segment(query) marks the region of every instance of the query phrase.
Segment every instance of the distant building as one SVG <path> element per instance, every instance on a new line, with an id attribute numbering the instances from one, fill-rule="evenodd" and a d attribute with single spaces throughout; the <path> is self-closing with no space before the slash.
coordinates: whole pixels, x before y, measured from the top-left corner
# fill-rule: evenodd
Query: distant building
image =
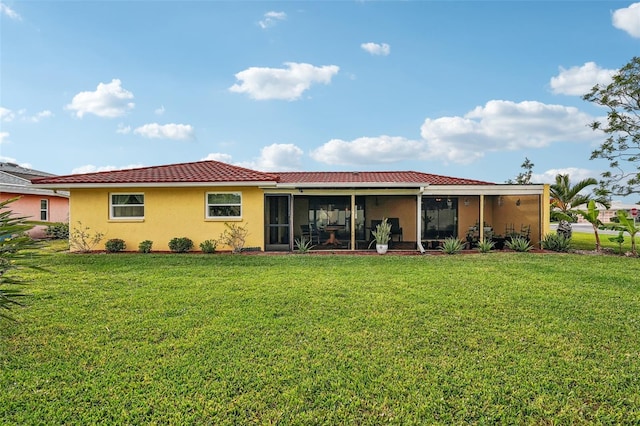
<path id="1" fill-rule="evenodd" d="M 46 222 L 69 222 L 69 193 L 65 191 L 59 191 L 32 187 L 31 179 L 42 177 L 53 177 L 53 174 L 26 168 L 12 163 L 0 162 L 0 201 L 5 201 L 14 198 L 20 198 L 11 204 L 10 208 L 15 215 L 28 217 L 30 221 L 39 222 L 29 233 L 34 238 L 41 238 L 45 236 L 44 231 L 46 227 Z"/>
<path id="2" fill-rule="evenodd" d="M 631 209 L 633 208 L 640 209 L 640 205 L 636 204 L 629 204 L 623 203 L 620 201 L 613 200 L 610 209 L 606 210 L 602 206 L 598 205 L 596 206 L 599 210 L 599 218 L 602 223 L 607 224 L 613 221 L 610 219 L 617 217 L 617 212 L 620 210 L 626 210 L 629 217 L 631 217 Z M 577 221 L 579 223 L 588 223 L 582 216 L 578 216 Z M 581 206 L 580 208 L 585 208 L 585 206 Z"/>

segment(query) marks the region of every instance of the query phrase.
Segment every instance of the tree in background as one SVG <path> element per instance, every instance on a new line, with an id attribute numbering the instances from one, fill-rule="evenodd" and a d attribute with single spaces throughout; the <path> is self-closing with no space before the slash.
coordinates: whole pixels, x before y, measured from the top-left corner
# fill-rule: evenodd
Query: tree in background
<path id="1" fill-rule="evenodd" d="M 532 176 L 534 164 L 526 156 L 524 161 L 520 166 L 523 170 L 523 172 L 519 173 L 516 178 L 515 181 L 510 179 L 505 182 L 508 184 L 530 184 Z"/>
<path id="2" fill-rule="evenodd" d="M 611 83 L 605 86 L 598 84 L 587 94 L 582 99 L 608 108 L 606 124 L 600 121 L 595 121 L 589 126 L 594 130 L 603 131 L 607 137 L 600 147 L 592 152 L 591 159 L 601 158 L 609 161 L 610 170 L 603 173 L 603 184 L 615 195 L 626 196 L 635 193 L 640 193 L 640 57 L 634 57 L 631 61 L 619 70 L 613 77 Z"/>
<path id="3" fill-rule="evenodd" d="M 606 208 L 610 208 L 610 201 L 606 195 L 599 193 L 595 193 L 595 198 L 592 198 L 591 194 L 584 195 L 582 192 L 587 188 L 594 185 L 598 185 L 598 181 L 593 178 L 584 179 L 574 185 L 571 185 L 569 174 L 558 174 L 555 179 L 555 183 L 550 185 L 550 192 L 552 208 L 551 215 L 552 219 L 557 220 L 565 220 L 569 222 L 574 222 L 576 215 L 576 208 L 582 205 L 587 205 L 589 201 L 593 199 L 596 204 L 600 204 Z"/>
<path id="4" fill-rule="evenodd" d="M 33 227 L 25 223 L 26 217 L 21 217 L 15 216 L 9 208 L 10 204 L 18 199 L 15 198 L 0 202 L 0 318 L 11 319 L 5 312 L 15 306 L 20 305 L 19 300 L 24 295 L 17 286 L 24 284 L 23 280 L 12 276 L 9 271 L 19 268 L 23 260 L 34 257 L 33 250 L 27 250 L 36 248 L 40 245 L 25 233 Z"/>

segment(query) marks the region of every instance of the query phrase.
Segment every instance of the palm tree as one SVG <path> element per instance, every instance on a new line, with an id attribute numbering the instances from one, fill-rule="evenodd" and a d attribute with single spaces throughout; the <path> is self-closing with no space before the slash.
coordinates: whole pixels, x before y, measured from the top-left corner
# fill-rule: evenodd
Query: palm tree
<path id="1" fill-rule="evenodd" d="M 592 198 L 591 194 L 587 195 L 580 193 L 590 186 L 599 184 L 597 180 L 593 178 L 584 179 L 572 186 L 570 182 L 570 178 L 568 174 L 558 174 L 555 179 L 555 183 L 550 185 L 550 193 L 552 200 L 552 216 L 553 218 L 566 220 L 570 222 L 574 221 L 576 212 L 575 208 L 582 205 L 587 205 L 589 201 L 593 199 L 595 203 L 603 206 L 608 210 L 610 207 L 610 200 L 604 195 L 596 195 L 596 198 Z"/>

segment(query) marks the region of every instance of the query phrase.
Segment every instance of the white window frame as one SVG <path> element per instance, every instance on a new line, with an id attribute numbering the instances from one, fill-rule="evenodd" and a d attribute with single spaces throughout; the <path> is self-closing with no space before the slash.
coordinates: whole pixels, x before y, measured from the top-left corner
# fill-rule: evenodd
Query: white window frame
<path id="1" fill-rule="evenodd" d="M 237 220 L 242 219 L 242 192 L 238 191 L 213 191 L 205 193 L 205 215 L 206 219 L 221 220 Z M 222 206 L 239 207 L 240 210 L 240 214 L 236 216 L 217 216 L 209 214 L 211 206 Z M 213 204 L 209 204 L 209 195 L 226 195 L 231 194 L 236 195 L 240 197 L 240 201 L 237 203 Z"/>
<path id="2" fill-rule="evenodd" d="M 137 220 L 144 219 L 144 212 L 142 216 L 114 216 L 114 209 L 118 207 L 137 207 L 141 206 L 143 209 L 143 213 L 145 210 L 145 205 L 144 198 L 145 194 L 142 192 L 129 192 L 125 193 L 109 193 L 109 216 L 110 220 Z M 142 204 L 113 204 L 113 196 L 123 196 L 121 195 L 130 196 L 137 196 L 141 195 L 143 198 Z"/>
<path id="3" fill-rule="evenodd" d="M 49 200 L 47 199 L 41 199 L 40 202 L 40 220 L 43 221 L 49 221 Z M 43 212 L 45 217 L 44 219 L 43 217 Z M 44 204 L 44 209 L 43 206 L 43 202 Z"/>

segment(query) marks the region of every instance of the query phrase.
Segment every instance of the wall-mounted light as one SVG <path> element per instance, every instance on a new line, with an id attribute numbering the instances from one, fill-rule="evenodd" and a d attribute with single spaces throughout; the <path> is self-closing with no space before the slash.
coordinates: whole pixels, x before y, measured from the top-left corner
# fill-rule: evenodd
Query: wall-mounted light
<path id="1" fill-rule="evenodd" d="M 446 202 L 448 208 L 450 209 L 452 206 L 452 201 L 449 197 Z"/>
<path id="2" fill-rule="evenodd" d="M 517 205 L 515 206 L 519 206 L 521 205 L 521 201 L 522 200 L 518 199 L 515 204 Z"/>
<path id="3" fill-rule="evenodd" d="M 464 199 L 464 204 L 465 206 L 469 206 L 470 202 L 470 199 L 469 201 L 468 197 Z"/>
<path id="4" fill-rule="evenodd" d="M 498 206 L 502 206 L 504 202 L 503 198 L 504 197 L 500 196 L 498 198 Z"/>

